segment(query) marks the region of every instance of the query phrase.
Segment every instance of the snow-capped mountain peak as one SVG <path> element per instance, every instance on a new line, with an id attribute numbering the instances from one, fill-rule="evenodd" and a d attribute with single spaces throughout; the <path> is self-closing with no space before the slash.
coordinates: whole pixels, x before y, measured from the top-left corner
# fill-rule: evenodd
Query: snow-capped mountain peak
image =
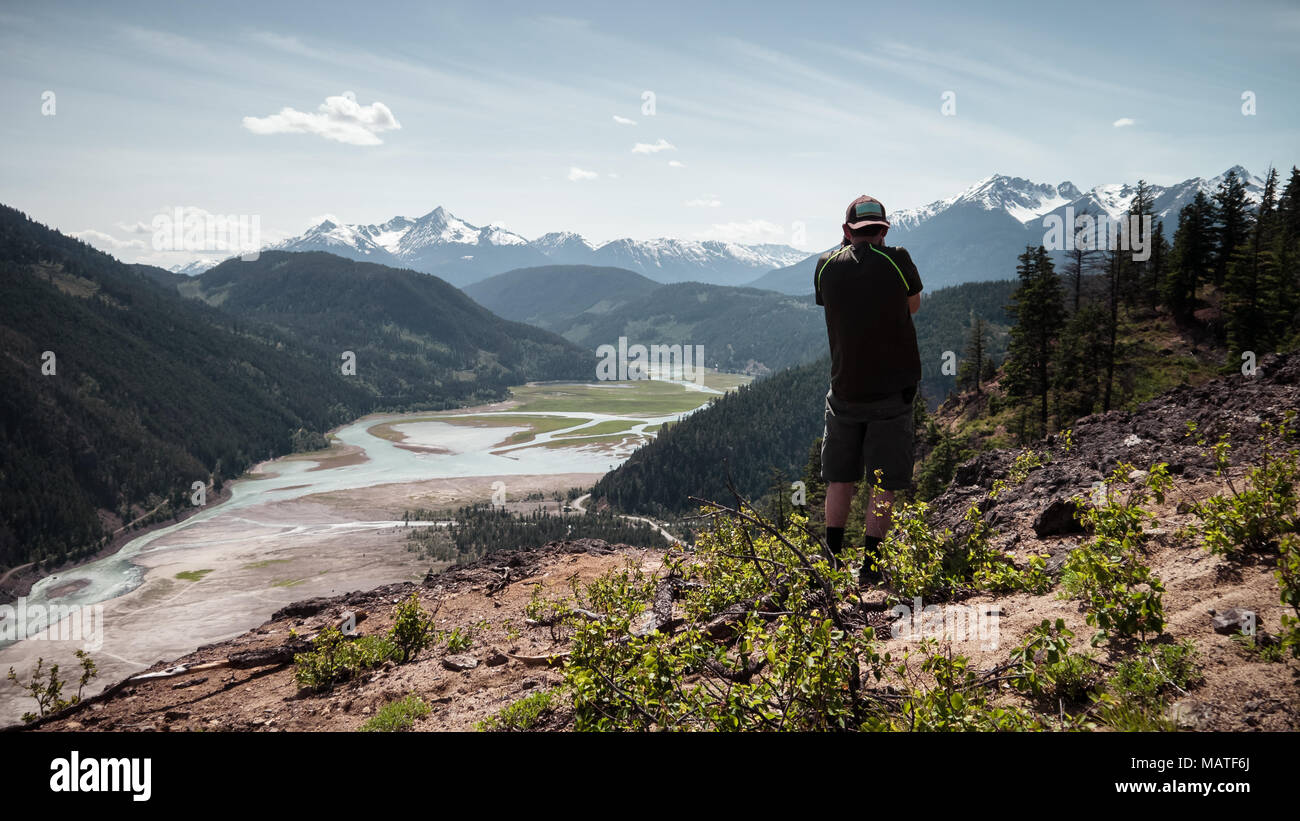
<path id="1" fill-rule="evenodd" d="M 913 228 L 940 213 L 958 205 L 972 205 L 986 211 L 1004 211 L 1023 224 L 1037 218 L 1070 201 L 1079 195 L 1078 188 L 1068 181 L 1057 185 L 1034 183 L 1026 179 L 998 174 L 994 174 L 980 180 L 959 194 L 918 208 L 897 211 L 890 217 L 891 223 L 900 228 Z"/>
<path id="2" fill-rule="evenodd" d="M 182 264 L 177 264 L 173 265 L 167 269 L 171 272 L 181 274 L 188 276 L 197 276 L 216 266 L 221 261 L 217 259 L 197 258 L 190 262 Z"/>
<path id="3" fill-rule="evenodd" d="M 562 249 L 584 249 L 588 251 L 594 251 L 596 246 L 581 235 L 574 232 L 563 231 L 565 232 L 550 232 L 533 241 L 534 246 L 548 253 Z"/>

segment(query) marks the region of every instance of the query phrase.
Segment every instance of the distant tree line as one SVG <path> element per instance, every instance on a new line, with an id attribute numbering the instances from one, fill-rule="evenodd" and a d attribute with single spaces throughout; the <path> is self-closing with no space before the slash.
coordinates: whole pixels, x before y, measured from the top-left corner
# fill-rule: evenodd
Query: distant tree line
<path id="1" fill-rule="evenodd" d="M 445 513 L 424 510 L 408 511 L 405 515 L 408 520 L 451 520 L 448 526 L 428 525 L 413 527 L 408 535 L 409 548 L 434 561 L 469 562 L 497 550 L 517 550 L 538 547 L 555 541 L 591 538 L 641 547 L 667 547 L 667 542 L 661 534 L 646 523 L 632 521 L 608 512 L 589 511 L 578 515 L 560 515 L 542 508 L 526 514 L 512 513 L 500 507 L 480 503 Z"/>

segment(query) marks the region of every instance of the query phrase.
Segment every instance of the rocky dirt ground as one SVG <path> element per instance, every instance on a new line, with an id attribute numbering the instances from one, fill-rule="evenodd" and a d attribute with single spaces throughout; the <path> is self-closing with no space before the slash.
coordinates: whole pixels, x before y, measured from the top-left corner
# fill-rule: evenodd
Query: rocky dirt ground
<path id="1" fill-rule="evenodd" d="M 1089 498 L 1101 481 L 1123 462 L 1141 471 L 1165 462 L 1177 488 L 1162 504 L 1148 507 L 1158 517 L 1151 529 L 1149 564 L 1165 586 L 1166 631 L 1172 640 L 1192 639 L 1201 655 L 1205 683 L 1177 700 L 1174 713 L 1183 727 L 1209 730 L 1300 729 L 1300 662 L 1261 662 L 1211 625 L 1215 614 L 1238 608 L 1255 612 L 1257 630 L 1277 632 L 1283 612 L 1272 561 L 1237 566 L 1210 554 L 1195 540 L 1179 534 L 1184 526 L 1197 524 L 1188 504 L 1225 491 L 1227 482 L 1216 474 L 1212 454 L 1195 440 L 1213 443 L 1225 435 L 1231 447 L 1229 478 L 1240 488 L 1242 475 L 1260 458 L 1262 424 L 1279 424 L 1287 412 L 1300 410 L 1300 355 L 1265 357 L 1254 376 L 1233 375 L 1196 387 L 1179 387 L 1129 412 L 1118 411 L 1081 418 L 1072 429 L 1073 446 L 1065 453 L 1060 436 L 1051 438 L 1039 449 L 1052 454 L 1050 463 L 1030 470 L 1024 481 L 990 497 L 995 480 L 1006 479 L 1019 451 L 987 451 L 960 467 L 949 490 L 931 502 L 932 522 L 960 533 L 962 518 L 971 505 L 977 505 L 996 532 L 992 543 L 1024 561 L 1033 553 L 1050 555 L 1049 568 L 1059 567 L 1085 539 L 1070 515 L 1070 497 Z M 1092 633 L 1077 602 L 1057 598 L 1055 593 L 1044 596 L 981 597 L 967 603 L 993 602 L 1002 608 L 1001 628 L 1004 641 L 1019 642 L 1019 636 L 1045 618 L 1063 618 L 1083 647 Z M 996 660 L 972 644 L 961 650 L 991 667 Z M 1197 436 L 1187 436 L 1187 421 L 1197 424 Z M 1115 659 L 1103 650 L 1097 657 L 1108 663 Z"/>
<path id="2" fill-rule="evenodd" d="M 386 703 L 416 692 L 433 710 L 416 729 L 464 731 L 535 689 L 551 687 L 562 679 L 562 673 L 539 658 L 564 649 L 546 627 L 525 627 L 525 608 L 538 587 L 547 598 L 569 595 L 571 580 L 586 581 L 633 561 L 651 573 L 659 567 L 661 553 L 586 538 L 487 558 L 428 576 L 423 584 L 399 583 L 336 597 L 305 600 L 280 609 L 265 624 L 232 640 L 205 646 L 175 661 L 159 662 L 147 673 L 183 666 L 194 668 L 229 658 L 265 661 L 265 652 L 295 644 L 289 631 L 306 637 L 339 622 L 347 612 L 358 614 L 358 634 L 380 634 L 391 628 L 396 605 L 415 591 L 425 610 L 434 614 L 438 630 L 468 629 L 474 646 L 457 654 L 429 650 L 411 663 L 383 668 L 322 695 L 298 693 L 291 664 L 207 668 L 172 677 L 121 683 L 62 717 L 38 725 L 38 730 L 173 731 L 355 731 Z M 552 721 L 563 725 L 564 716 L 554 715 Z"/>
<path id="3" fill-rule="evenodd" d="M 1213 617 L 1235 607 L 1255 611 L 1259 630 L 1277 631 L 1283 611 L 1271 562 L 1232 566 L 1178 531 L 1193 520 L 1187 502 L 1223 491 L 1224 484 L 1205 449 L 1183 434 L 1190 419 L 1210 442 L 1225 434 L 1231 443 L 1234 478 L 1259 456 L 1259 427 L 1300 406 L 1300 356 L 1264 359 L 1256 376 L 1223 378 L 1197 388 L 1180 388 L 1130 412 L 1113 412 L 1079 420 L 1068 452 L 1059 441 L 1046 443 L 1052 458 L 991 499 L 993 481 L 1005 478 L 1018 452 L 987 452 L 961 467 L 951 487 L 930 505 L 935 524 L 957 530 L 968 507 L 977 504 L 995 530 L 994 544 L 1024 561 L 1032 553 L 1050 555 L 1049 567 L 1059 567 L 1084 538 L 1065 511 L 1070 497 L 1087 495 L 1120 462 L 1144 471 L 1157 462 L 1168 463 L 1178 487 L 1155 512 L 1149 564 L 1165 584 L 1166 640 L 1190 639 L 1198 649 L 1205 682 L 1174 699 L 1172 714 L 1182 728 L 1201 730 L 1300 730 L 1300 661 L 1265 662 L 1212 626 Z M 525 609 L 536 588 L 549 598 L 569 595 L 571 579 L 586 581 L 631 562 L 651 574 L 661 569 L 662 553 L 594 540 L 580 540 L 502 554 L 426 577 L 423 584 L 406 583 L 289 605 L 253 631 L 150 669 L 158 671 L 181 664 L 192 668 L 223 659 L 265 660 L 265 652 L 289 644 L 291 630 L 306 637 L 352 613 L 364 614 L 358 630 L 365 635 L 389 629 L 397 602 L 415 590 L 441 630 L 470 629 L 475 644 L 455 659 L 436 649 L 405 665 L 387 667 L 321 696 L 298 693 L 291 664 L 202 668 L 168 678 L 122 682 L 76 708 L 38 724 L 37 730 L 256 730 L 260 731 L 355 730 L 387 703 L 414 691 L 433 707 L 431 714 L 416 723 L 417 730 L 466 730 L 530 692 L 559 683 L 563 674 L 540 658 L 564 650 L 564 635 L 525 625 Z M 988 669 L 1006 661 L 1009 650 L 1043 619 L 1063 618 L 1083 650 L 1092 632 L 1078 603 L 1053 592 L 1043 595 L 980 596 L 962 603 L 995 607 L 1001 611 L 997 647 L 985 640 L 953 641 L 952 650 L 971 656 L 973 667 Z M 854 621 L 876 625 L 884 648 L 898 655 L 915 646 L 906 638 L 888 638 L 889 613 L 863 608 Z M 558 711 L 540 729 L 565 729 L 570 718 Z M 1096 657 L 1106 664 L 1117 659 L 1102 647 Z"/>

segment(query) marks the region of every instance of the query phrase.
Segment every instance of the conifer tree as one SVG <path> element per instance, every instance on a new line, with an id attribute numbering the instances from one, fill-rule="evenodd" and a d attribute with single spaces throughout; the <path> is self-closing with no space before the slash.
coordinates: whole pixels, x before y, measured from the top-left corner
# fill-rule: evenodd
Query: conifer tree
<path id="1" fill-rule="evenodd" d="M 1169 261 L 1162 280 L 1161 299 L 1179 321 L 1189 320 L 1195 307 L 1197 290 L 1211 275 L 1213 246 L 1211 205 L 1203 192 L 1198 191 L 1193 200 L 1181 209 Z"/>
<path id="2" fill-rule="evenodd" d="M 1229 264 L 1237 248 L 1247 239 L 1249 214 L 1245 186 L 1234 170 L 1229 170 L 1213 197 L 1214 205 L 1213 211 L 1214 227 L 1213 280 L 1216 286 L 1222 286 L 1226 278 Z"/>
<path id="3" fill-rule="evenodd" d="M 1061 334 L 1058 357 L 1058 365 L 1054 380 L 1054 404 L 1058 429 L 1067 427 L 1080 417 L 1093 413 L 1102 394 L 1101 383 L 1105 373 L 1106 356 L 1109 344 L 1108 311 L 1104 303 L 1090 302 L 1070 317 Z"/>
<path id="4" fill-rule="evenodd" d="M 958 370 L 958 385 L 961 390 L 973 389 L 977 395 L 982 395 L 982 382 L 988 361 L 989 333 L 987 322 L 981 317 L 974 315 L 961 364 Z"/>
<path id="5" fill-rule="evenodd" d="M 1122 283 L 1124 303 L 1131 307 L 1153 304 L 1157 283 L 1153 274 L 1155 268 L 1150 257 L 1144 260 L 1134 259 L 1136 253 L 1127 253 L 1125 261 L 1125 271 L 1128 275 Z M 1146 223 L 1149 218 L 1154 223 L 1152 191 L 1144 180 L 1139 180 L 1135 194 L 1122 224 L 1124 235 L 1128 238 L 1130 252 L 1138 240 L 1153 242 L 1155 237 L 1146 234 Z"/>
<path id="6" fill-rule="evenodd" d="M 1072 296 L 1072 313 L 1080 310 L 1083 279 L 1097 272 L 1100 261 L 1100 255 L 1097 245 L 1095 227 L 1090 235 L 1087 230 L 1075 230 L 1075 226 L 1070 227 L 1074 231 L 1072 248 L 1067 254 L 1063 274 Z M 1078 218 L 1091 217 L 1085 211 Z"/>
<path id="7" fill-rule="evenodd" d="M 1254 217 L 1248 221 L 1248 238 L 1231 257 L 1224 285 L 1224 299 L 1230 359 L 1235 359 L 1246 350 L 1259 355 L 1274 350 L 1284 330 L 1284 303 L 1288 298 L 1284 286 L 1284 278 L 1279 270 L 1274 240 L 1276 216 L 1276 196 L 1277 174 L 1274 168 L 1269 173 L 1261 202 Z"/>
<path id="8" fill-rule="evenodd" d="M 1042 435 L 1047 434 L 1048 414 L 1048 397 L 1052 382 L 1056 341 L 1064 318 L 1064 297 L 1059 278 L 1044 247 L 1040 245 L 1037 249 L 1030 247 L 1019 257 L 1018 273 L 1020 284 L 1007 309 L 1015 323 L 1011 330 L 1006 362 L 1007 394 L 1012 397 L 1037 400 L 1039 430 Z"/>

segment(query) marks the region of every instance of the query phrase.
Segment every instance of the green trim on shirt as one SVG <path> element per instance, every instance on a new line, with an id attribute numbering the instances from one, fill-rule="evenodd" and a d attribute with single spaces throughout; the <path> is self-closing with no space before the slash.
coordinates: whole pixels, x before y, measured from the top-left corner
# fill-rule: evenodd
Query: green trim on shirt
<path id="1" fill-rule="evenodd" d="M 885 258 L 892 265 L 902 281 L 906 292 L 910 292 L 910 285 L 896 262 L 887 254 L 877 249 L 874 245 L 867 243 L 867 245 L 871 250 Z M 815 288 L 820 291 L 820 277 L 826 266 L 840 254 L 854 246 L 846 245 L 834 253 L 823 262 L 816 272 L 815 283 Z"/>
<path id="2" fill-rule="evenodd" d="M 820 285 L 820 276 L 826 266 L 827 265 L 840 254 L 852 247 L 851 245 L 846 245 L 827 258 L 817 270 L 815 280 L 815 286 L 819 291 Z"/>
<path id="3" fill-rule="evenodd" d="M 895 269 L 903 283 L 906 291 L 910 291 L 910 286 L 906 278 L 899 267 L 889 255 L 880 251 L 873 245 L 869 245 L 870 248 L 878 254 L 886 258 Z"/>

